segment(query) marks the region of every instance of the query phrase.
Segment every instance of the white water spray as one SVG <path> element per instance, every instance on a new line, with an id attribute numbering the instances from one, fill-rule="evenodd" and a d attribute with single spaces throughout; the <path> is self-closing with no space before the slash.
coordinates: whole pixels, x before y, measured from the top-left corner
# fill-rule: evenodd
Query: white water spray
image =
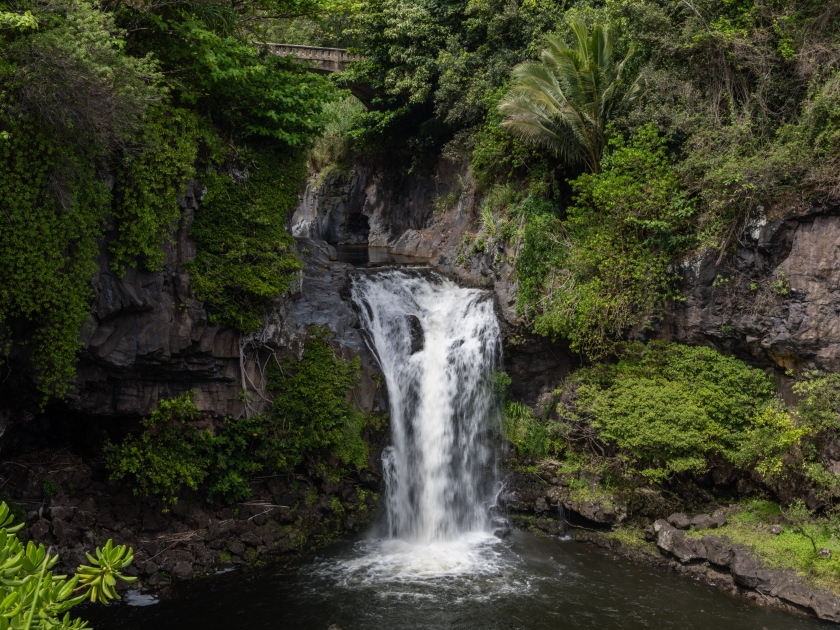
<path id="1" fill-rule="evenodd" d="M 462 288 L 431 272 L 393 270 L 354 276 L 352 295 L 360 309 L 363 326 L 370 338 L 386 380 L 390 402 L 391 445 L 383 455 L 389 537 L 413 544 L 436 544 L 449 542 L 487 529 L 492 477 L 488 431 L 499 425 L 492 390 L 492 371 L 500 367 L 500 332 L 488 292 Z"/>

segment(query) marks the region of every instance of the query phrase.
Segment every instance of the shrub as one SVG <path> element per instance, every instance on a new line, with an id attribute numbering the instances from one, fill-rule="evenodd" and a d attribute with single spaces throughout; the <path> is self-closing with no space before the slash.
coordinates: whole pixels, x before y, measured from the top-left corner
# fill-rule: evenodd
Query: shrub
<path id="1" fill-rule="evenodd" d="M 300 362 L 291 357 L 285 357 L 277 364 L 272 364 L 269 373 L 269 388 L 275 395 L 272 405 L 266 413 L 266 432 L 259 452 L 273 469 L 289 470 L 302 462 L 307 453 L 325 453 L 333 456 L 345 464 L 351 464 L 360 469 L 366 466 L 369 448 L 361 435 L 368 419 L 347 399 L 348 391 L 357 385 L 361 360 L 357 358 L 346 364 L 342 358 L 335 356 L 324 332 L 316 332 L 314 337 L 306 341 Z"/>
<path id="2" fill-rule="evenodd" d="M 366 467 L 369 449 L 362 434 L 368 423 L 368 417 L 356 409 L 346 395 L 359 381 L 359 359 L 347 364 L 333 353 L 325 333 L 319 332 L 306 343 L 301 361 L 287 356 L 269 368 L 269 387 L 275 394 L 274 401 L 266 413 L 250 417 L 226 418 L 223 426 L 215 435 L 209 429 L 201 430 L 194 425 L 201 415 L 192 400 L 197 393 L 191 391 L 170 400 L 161 400 L 158 409 L 141 422 L 145 429 L 138 435 L 127 435 L 120 444 L 105 441 L 105 462 L 112 479 L 125 481 L 138 494 L 160 498 L 166 511 L 187 493 L 205 489 L 208 502 L 220 498 L 229 503 L 251 498 L 250 475 L 262 470 L 285 472 L 292 470 L 306 459 L 317 463 L 334 460 L 361 469 Z"/>
<path id="3" fill-rule="evenodd" d="M 93 602 L 107 603 L 114 599 L 120 599 L 114 588 L 116 581 L 134 582 L 137 578 L 126 576 L 121 572 L 133 562 L 133 550 L 122 545 L 115 547 L 109 539 L 104 548 L 95 549 L 95 557 L 88 555 L 91 565 L 79 565 L 77 574 L 70 579 L 63 575 L 54 575 L 52 570 L 59 560 L 58 555 L 48 553 L 43 544 L 37 545 L 30 540 L 24 547 L 16 535 L 24 527 L 24 523 L 12 526 L 13 519 L 6 504 L 0 503 L 0 559 L 5 573 L 0 589 L 0 630 L 24 628 L 32 630 L 81 630 L 89 627 L 85 621 L 70 619 L 69 610 L 87 599 Z"/>
<path id="4" fill-rule="evenodd" d="M 578 370 L 566 382 L 561 417 L 571 435 L 592 434 L 603 445 L 594 450 L 606 455 L 627 479 L 638 475 L 644 480 L 661 481 L 676 474 L 702 472 L 707 468 L 709 455 L 718 455 L 744 465 L 755 465 L 768 474 L 778 469 L 781 456 L 805 435 L 777 400 L 773 381 L 762 372 L 710 349 L 657 341 L 646 345 L 635 343 L 626 345 L 617 364 L 603 364 Z"/>
<path id="5" fill-rule="evenodd" d="M 191 391 L 170 400 L 161 400 L 158 409 L 141 422 L 145 429 L 139 437 L 128 434 L 120 445 L 105 441 L 105 461 L 113 480 L 125 480 L 134 487 L 135 494 L 160 497 L 165 507 L 174 504 L 186 488 L 196 491 L 207 476 L 211 458 L 213 436 L 210 431 L 201 431 L 192 424 L 199 416 L 198 408 L 191 400 L 197 393 Z"/>

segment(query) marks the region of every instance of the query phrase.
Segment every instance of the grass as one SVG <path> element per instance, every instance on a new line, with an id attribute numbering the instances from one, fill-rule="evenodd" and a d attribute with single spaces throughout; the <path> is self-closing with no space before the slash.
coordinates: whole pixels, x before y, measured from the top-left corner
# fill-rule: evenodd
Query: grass
<path id="1" fill-rule="evenodd" d="M 727 525 L 714 531 L 692 532 L 686 535 L 698 537 L 708 534 L 727 536 L 732 542 L 750 546 L 769 568 L 780 569 L 793 569 L 800 576 L 813 585 L 840 593 L 840 541 L 837 530 L 831 527 L 827 519 L 819 518 L 801 526 L 813 538 L 817 548 L 828 548 L 833 556 L 829 559 L 815 554 L 810 540 L 802 534 L 796 533 L 791 525 L 786 522 L 778 505 L 769 501 L 751 501 L 727 516 Z M 769 528 L 777 524 L 785 528 L 781 534 L 775 535 L 770 533 Z"/>

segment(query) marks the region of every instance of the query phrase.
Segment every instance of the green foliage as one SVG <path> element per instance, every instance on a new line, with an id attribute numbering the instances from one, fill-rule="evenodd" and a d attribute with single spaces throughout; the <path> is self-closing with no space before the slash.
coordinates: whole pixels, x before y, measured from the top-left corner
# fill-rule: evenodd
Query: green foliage
<path id="1" fill-rule="evenodd" d="M 0 591 L 0 630 L 17 629 L 38 630 L 81 630 L 89 627 L 86 622 L 70 618 L 69 610 L 87 599 L 107 603 L 109 599 L 120 599 L 114 589 L 117 579 L 127 582 L 134 582 L 137 577 L 127 577 L 120 572 L 133 561 L 133 551 L 122 546 L 114 547 L 109 539 L 104 549 L 95 549 L 98 560 L 87 554 L 94 566 L 81 565 L 77 575 L 68 580 L 66 576 L 52 574 L 52 570 L 60 556 L 48 553 L 47 549 L 30 541 L 24 546 L 15 535 L 25 524 L 12 526 L 13 519 L 6 504 L 0 502 L 0 568 L 4 576 Z M 87 592 L 75 594 L 87 587 Z"/>
<path id="2" fill-rule="evenodd" d="M 210 302 L 211 321 L 231 325 L 246 333 L 258 329 L 273 299 L 289 289 L 294 272 L 300 270 L 302 266 L 293 248 L 294 240 L 285 230 L 286 217 L 297 206 L 299 189 L 305 175 L 303 155 L 287 158 L 267 147 L 253 150 L 240 157 L 244 171 L 231 174 L 221 171 L 211 171 L 203 178 L 207 191 L 190 232 L 197 245 L 196 259 L 188 265 L 193 291 L 198 298 Z M 229 164 L 232 172 L 236 165 Z"/>
<path id="3" fill-rule="evenodd" d="M 14 518 L 12 519 L 23 522 L 25 518 L 25 509 L 6 492 L 0 492 L 0 502 L 5 503 L 9 510 L 9 514 Z"/>
<path id="4" fill-rule="evenodd" d="M 691 347 L 665 342 L 652 342 L 645 346 L 638 343 L 627 345 L 617 364 L 604 364 L 580 369 L 569 378 L 564 389 L 564 405 L 560 415 L 573 436 L 593 430 L 602 444 L 601 453 L 610 452 L 614 468 L 627 479 L 638 475 L 644 480 L 659 481 L 676 474 L 706 470 L 708 455 L 717 454 L 742 465 L 754 464 L 768 472 L 775 470 L 787 449 L 802 439 L 803 433 L 777 402 L 774 383 L 762 371 L 748 367 L 738 360 L 701 347 Z"/>
<path id="5" fill-rule="evenodd" d="M 499 0 L 448 0 L 433 4 L 425 0 L 370 0 L 354 15 L 355 23 L 350 35 L 357 41 L 356 50 L 365 57 L 348 72 L 348 80 L 370 85 L 381 92 L 372 102 L 373 111 L 360 118 L 360 134 L 381 151 L 390 149 L 390 160 L 398 152 L 416 158 L 417 154 L 442 145 L 454 131 L 482 123 L 488 106 L 487 95 L 507 81 L 511 66 L 532 56 L 543 35 L 552 30 L 563 14 L 565 4 L 546 0 L 510 3 Z"/>
<path id="6" fill-rule="evenodd" d="M 219 496 L 228 503 L 249 499 L 251 495 L 249 475 L 262 469 L 263 463 L 254 457 L 253 449 L 265 429 L 262 416 L 225 420 L 224 428 L 215 435 L 209 430 L 200 430 L 193 424 L 200 418 L 199 410 L 192 401 L 196 392 L 190 391 L 173 399 L 160 401 L 158 410 L 141 422 L 146 429 L 138 436 L 128 434 L 120 445 L 105 441 L 105 462 L 112 479 L 123 480 L 132 486 L 136 494 L 159 497 L 163 501 L 165 511 L 189 490 L 195 491 L 206 481 L 208 502 Z"/>
<path id="7" fill-rule="evenodd" d="M 539 152 L 502 128 L 501 124 L 503 116 L 498 107 L 499 102 L 509 89 L 510 85 L 506 84 L 489 93 L 485 100 L 487 108 L 487 113 L 484 123 L 474 134 L 470 163 L 472 176 L 482 190 L 490 190 L 494 184 L 504 183 L 512 178 L 525 175 L 528 166 L 541 160 Z"/>
<path id="8" fill-rule="evenodd" d="M 196 490 L 208 474 L 213 436 L 209 431 L 201 431 L 192 424 L 199 416 L 199 410 L 191 400 L 197 393 L 190 391 L 173 399 L 160 401 L 158 409 L 141 422 L 145 429 L 139 437 L 129 434 L 119 446 L 107 440 L 104 447 L 106 464 L 112 479 L 125 481 L 134 487 L 135 494 L 160 497 L 165 506 L 173 505 L 186 488 Z"/>
<path id="9" fill-rule="evenodd" d="M 600 172 L 602 154 L 607 142 L 607 123 L 619 107 L 632 104 L 642 91 L 639 80 L 624 76 L 631 52 L 619 63 L 613 59 L 614 42 L 610 32 L 595 24 L 590 35 L 582 19 L 570 23 L 575 39 L 575 47 L 570 47 L 557 35 L 546 35 L 547 48 L 540 53 L 541 62 L 525 62 L 512 69 L 513 83 L 510 94 L 499 103 L 499 109 L 505 116 L 502 126 L 527 142 L 550 151 L 569 164 L 582 163 L 592 172 Z"/>
<path id="10" fill-rule="evenodd" d="M 347 392 L 358 383 L 360 363 L 357 357 L 347 365 L 342 358 L 335 356 L 324 333 L 317 333 L 307 341 L 300 361 L 287 356 L 278 364 L 272 365 L 269 371 L 269 389 L 276 393 L 270 409 L 266 413 L 267 421 L 266 434 L 259 452 L 274 469 L 289 470 L 301 463 L 308 452 L 326 452 L 344 463 L 360 469 L 367 465 L 368 447 L 361 434 L 368 420 L 347 398 Z"/>
<path id="11" fill-rule="evenodd" d="M 123 18 L 135 27 L 145 27 L 136 41 L 137 51 L 152 52 L 159 58 L 177 103 L 189 106 L 208 118 L 229 137 L 276 140 L 286 147 L 305 147 L 323 128 L 322 104 L 334 97 L 332 85 L 327 78 L 307 71 L 304 65 L 295 60 L 270 54 L 252 43 L 245 33 L 239 32 L 237 10 L 247 13 L 258 9 L 257 3 L 243 3 L 230 9 L 206 10 L 186 4 L 162 5 L 157 12 L 128 8 Z"/>
<path id="12" fill-rule="evenodd" d="M 95 270 L 96 240 L 102 233 L 107 210 L 106 188 L 96 179 L 94 166 L 77 155 L 71 146 L 52 137 L 35 123 L 21 122 L 0 109 L 0 128 L 7 133 L 0 140 L 0 206 L 6 211 L 0 236 L 0 351 L 8 352 L 12 340 L 29 345 L 31 361 L 38 372 L 42 393 L 62 396 L 75 372 L 74 365 L 80 327 L 88 315 L 91 292 L 89 282 Z"/>
<path id="13" fill-rule="evenodd" d="M 287 357 L 269 368 L 269 387 L 276 395 L 267 413 L 250 417 L 228 418 L 217 433 L 195 427 L 201 415 L 192 400 L 196 394 L 193 390 L 173 399 L 160 401 L 158 410 L 141 422 L 145 430 L 139 435 L 127 435 L 120 444 L 105 441 L 105 462 L 112 479 L 125 481 L 139 494 L 161 498 L 165 511 L 187 493 L 205 489 L 208 502 L 218 497 L 229 503 L 251 498 L 250 476 L 259 471 L 288 472 L 307 459 L 324 463 L 324 474 L 340 463 L 362 469 L 367 466 L 369 447 L 362 434 L 369 422 L 368 417 L 356 409 L 346 395 L 359 381 L 359 359 L 347 364 L 333 353 L 325 333 L 316 331 L 315 336 L 306 342 L 301 360 Z"/>
<path id="14" fill-rule="evenodd" d="M 95 548 L 95 557 L 86 552 L 86 556 L 91 565 L 82 565 L 78 567 L 78 574 L 80 585 L 89 587 L 88 596 L 91 602 L 99 601 L 103 603 L 120 598 L 115 589 L 117 579 L 130 583 L 136 581 L 137 577 L 126 577 L 121 574 L 120 570 L 128 567 L 133 562 L 133 550 L 123 545 L 114 546 L 109 538 L 104 548 Z"/>
<path id="15" fill-rule="evenodd" d="M 54 480 L 48 478 L 44 478 L 42 485 L 42 490 L 44 498 L 48 499 L 56 496 L 59 492 L 59 488 L 57 484 Z"/>
<path id="16" fill-rule="evenodd" d="M 177 198 L 198 167 L 209 167 L 207 188 L 233 201 L 227 212 L 220 197 L 204 216 L 229 240 L 227 247 L 205 231 L 199 283 L 207 299 L 217 302 L 216 318 L 253 330 L 271 293 L 288 286 L 288 272 L 298 265 L 281 230 L 291 199 L 303 177 L 302 169 L 288 167 L 301 161 L 309 142 L 322 130 L 324 104 L 337 94 L 331 83 L 296 61 L 271 55 L 252 43 L 257 27 L 274 12 L 311 16 L 325 9 L 324 3 L 308 0 L 247 2 L 224 8 L 178 3 L 145 7 L 56 0 L 37 3 L 26 0 L 2 6 L 0 38 L 0 202 L 6 216 L 0 239 L 0 353 L 22 371 L 34 367 L 44 398 L 63 395 L 73 377 L 80 328 L 89 314 L 92 280 L 106 224 L 116 227 L 116 239 L 108 239 L 114 269 L 140 264 L 155 270 L 163 264 L 163 244 L 179 217 Z M 253 186 L 231 187 L 217 180 L 215 170 L 239 152 L 244 162 L 257 162 L 243 146 L 246 141 L 263 155 L 283 153 L 286 167 L 273 190 L 255 202 Z M 229 155 L 217 159 L 221 146 L 229 147 Z"/>
<path id="17" fill-rule="evenodd" d="M 523 250 L 517 265 L 517 274 L 520 279 L 519 310 L 534 316 L 534 330 L 542 335 L 562 336 L 570 340 L 572 347 L 594 357 L 608 353 L 628 328 L 647 322 L 666 299 L 677 296 L 673 283 L 675 277 L 671 267 L 674 258 L 691 243 L 691 221 L 694 206 L 682 191 L 665 153 L 665 142 L 651 125 L 641 129 L 628 144 L 618 137 L 611 142 L 612 152 L 604 157 L 601 173 L 582 175 L 572 183 L 575 194 L 574 205 L 568 209 L 566 219 L 562 221 L 543 210 L 525 218 L 529 225 L 523 234 Z"/>
<path id="18" fill-rule="evenodd" d="M 564 450 L 565 445 L 562 439 L 557 436 L 550 425 L 535 417 L 530 408 L 515 401 L 508 401 L 505 407 L 503 416 L 504 436 L 515 446 L 519 456 L 537 460 L 550 456 L 556 456 Z"/>
<path id="19" fill-rule="evenodd" d="M 164 257 L 164 238 L 169 235 L 180 216 L 178 198 L 183 192 L 188 179 L 193 176 L 197 150 L 197 117 L 188 110 L 166 106 L 160 106 L 153 109 L 147 118 L 141 153 L 136 156 L 128 154 L 117 176 L 117 202 L 112 216 L 117 221 L 118 237 L 110 246 L 113 269 L 122 269 L 141 260 L 148 269 L 156 270 L 162 265 Z"/>
<path id="20" fill-rule="evenodd" d="M 320 171 L 331 165 L 340 165 L 346 163 L 350 158 L 352 143 L 351 133 L 355 119 L 364 113 L 364 105 L 355 97 L 349 94 L 344 99 L 326 103 L 323 110 L 324 117 L 327 121 L 322 135 L 314 140 L 313 146 L 309 154 L 308 165 L 310 171 Z"/>

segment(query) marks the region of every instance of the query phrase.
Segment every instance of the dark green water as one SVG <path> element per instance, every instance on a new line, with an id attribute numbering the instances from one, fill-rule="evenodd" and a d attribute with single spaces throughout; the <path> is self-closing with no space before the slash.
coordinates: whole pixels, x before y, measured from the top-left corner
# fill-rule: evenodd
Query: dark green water
<path id="1" fill-rule="evenodd" d="M 256 630 L 326 630 L 334 623 L 344 630 L 545 629 L 628 630 L 645 628 L 691 630 L 800 630 L 837 627 L 814 619 L 757 608 L 719 593 L 715 588 L 661 569 L 641 566 L 586 545 L 518 532 L 506 545 L 483 537 L 420 549 L 399 543 L 370 541 L 335 546 L 312 561 L 290 568 L 278 568 L 249 575 L 224 576 L 183 589 L 179 598 L 140 608 L 121 604 L 103 608 L 88 607 L 80 612 L 99 630 L 227 630 L 245 628 Z"/>

